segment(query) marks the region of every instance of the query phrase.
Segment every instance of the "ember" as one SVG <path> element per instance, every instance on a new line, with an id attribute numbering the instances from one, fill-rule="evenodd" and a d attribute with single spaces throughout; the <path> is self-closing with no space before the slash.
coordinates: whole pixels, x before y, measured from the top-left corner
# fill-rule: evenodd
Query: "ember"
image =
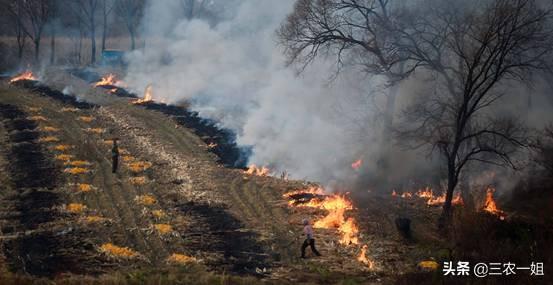
<path id="1" fill-rule="evenodd" d="M 24 72 L 12 78 L 9 82 L 9 83 L 13 83 L 22 80 L 37 80 L 32 71 L 27 70 L 27 71 Z"/>

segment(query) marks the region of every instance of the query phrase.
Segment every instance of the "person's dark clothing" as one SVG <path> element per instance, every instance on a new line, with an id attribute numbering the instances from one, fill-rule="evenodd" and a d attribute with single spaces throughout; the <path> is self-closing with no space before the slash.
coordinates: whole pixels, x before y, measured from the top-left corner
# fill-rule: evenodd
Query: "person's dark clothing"
<path id="1" fill-rule="evenodd" d="M 116 173 L 117 172 L 119 156 L 119 152 L 118 148 L 117 143 L 114 142 L 111 155 L 112 155 L 112 173 Z"/>
<path id="2" fill-rule="evenodd" d="M 302 245 L 301 250 L 301 257 L 304 258 L 305 258 L 305 252 L 307 247 L 310 246 L 310 247 L 312 251 L 315 255 L 319 256 L 321 255 L 317 250 L 315 246 L 315 239 L 309 238 L 307 239 L 305 239 Z"/>

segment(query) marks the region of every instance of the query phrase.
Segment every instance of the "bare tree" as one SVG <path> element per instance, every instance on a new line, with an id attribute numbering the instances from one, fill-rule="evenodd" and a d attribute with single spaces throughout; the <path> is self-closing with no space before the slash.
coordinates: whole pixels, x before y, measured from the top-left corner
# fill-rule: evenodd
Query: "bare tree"
<path id="1" fill-rule="evenodd" d="M 110 0 L 102 0 L 102 17 L 103 15 L 102 22 L 102 26 L 103 28 L 102 33 L 102 37 L 101 48 L 102 52 L 105 51 L 106 47 L 106 41 L 108 25 L 108 18 L 115 6 L 114 7 L 114 2 Z"/>
<path id="2" fill-rule="evenodd" d="M 278 31 L 278 35 L 281 43 L 285 48 L 285 53 L 290 63 L 299 63 L 302 70 L 318 56 L 331 56 L 336 58 L 339 72 L 345 61 L 355 60 L 362 65 L 367 73 L 385 75 L 392 87 L 387 95 L 387 101 L 384 113 L 384 131 L 383 140 L 388 146 L 391 136 L 397 91 L 397 86 L 396 82 L 409 74 L 409 70 L 404 70 L 403 63 L 406 59 L 397 49 L 395 43 L 398 39 L 398 29 L 395 25 L 396 18 L 401 16 L 403 1 L 377 0 L 298 0 L 295 5 L 293 11 Z"/>
<path id="3" fill-rule="evenodd" d="M 9 1 L 6 1 L 2 3 L 5 7 L 9 14 L 11 19 L 10 23 L 13 23 L 13 28 L 15 33 L 18 51 L 18 60 L 19 64 L 21 64 L 27 36 L 24 30 L 23 23 L 24 11 L 23 13 L 22 1 L 13 0 Z"/>
<path id="4" fill-rule="evenodd" d="M 184 14 L 186 18 L 186 19 L 190 20 L 194 18 L 200 17 L 204 12 L 205 14 L 205 7 L 208 1 L 206 0 L 181 0 L 180 2 L 183 8 Z"/>
<path id="5" fill-rule="evenodd" d="M 50 64 L 54 64 L 55 62 L 55 50 L 56 28 L 56 24 L 57 26 L 56 20 L 58 9 L 58 1 L 56 0 L 50 0 L 51 4 L 51 14 L 50 18 L 55 20 L 50 22 Z"/>
<path id="6" fill-rule="evenodd" d="M 548 29 L 552 10 L 542 8 L 533 0 L 450 1 L 427 1 L 421 9 L 415 10 L 412 17 L 406 17 L 405 28 L 398 49 L 409 55 L 409 69 L 420 68 L 428 72 L 436 85 L 434 92 L 430 92 L 406 112 L 408 121 L 416 127 L 401 133 L 404 137 L 421 145 L 430 145 L 444 157 L 447 165 L 447 186 L 446 199 L 439 225 L 444 227 L 449 222 L 452 198 L 461 173 L 470 162 L 479 162 L 514 167 L 513 155 L 519 148 L 527 144 L 526 132 L 514 118 L 494 114 L 493 108 L 504 96 L 506 83 L 531 79 L 530 71 L 548 68 L 548 57 L 551 52 L 552 34 Z"/>
<path id="7" fill-rule="evenodd" d="M 41 41 L 45 26 L 48 21 L 50 14 L 50 1 L 44 0 L 26 0 L 21 3 L 25 17 L 23 17 L 22 25 L 23 29 L 28 36 L 33 41 L 35 49 L 35 62 L 38 63 L 40 51 L 40 47 Z"/>
<path id="8" fill-rule="evenodd" d="M 77 1 L 71 1 L 73 10 L 77 17 L 81 19 L 81 23 L 87 28 L 91 44 L 91 64 L 95 64 L 96 60 L 96 21 L 97 13 L 99 6 L 99 0 L 79 0 Z"/>
<path id="9" fill-rule="evenodd" d="M 115 10 L 117 14 L 121 17 L 125 24 L 131 38 L 131 48 L 133 51 L 136 47 L 136 42 L 137 30 L 141 19 L 143 14 L 144 4 L 144 0 L 116 0 L 115 5 Z"/>

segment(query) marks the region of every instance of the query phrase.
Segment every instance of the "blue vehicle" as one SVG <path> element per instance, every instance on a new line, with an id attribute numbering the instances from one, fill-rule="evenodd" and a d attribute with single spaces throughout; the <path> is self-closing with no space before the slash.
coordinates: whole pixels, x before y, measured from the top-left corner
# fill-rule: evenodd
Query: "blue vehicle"
<path id="1" fill-rule="evenodd" d="M 125 57 L 125 52 L 120 50 L 104 50 L 102 53 L 102 58 L 101 63 L 102 65 L 115 66 L 120 66 L 125 64 L 124 55 Z"/>

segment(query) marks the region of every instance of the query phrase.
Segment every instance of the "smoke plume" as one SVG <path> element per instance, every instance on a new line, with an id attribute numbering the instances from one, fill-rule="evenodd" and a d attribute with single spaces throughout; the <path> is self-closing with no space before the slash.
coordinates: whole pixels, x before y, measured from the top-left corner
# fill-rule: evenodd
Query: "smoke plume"
<path id="1" fill-rule="evenodd" d="M 362 171 L 370 171 L 375 168 L 379 150 L 380 125 L 378 120 L 379 106 L 383 88 L 378 79 L 370 79 L 354 68 L 345 69 L 335 78 L 331 76 L 336 69 L 333 62 L 317 61 L 298 76 L 296 70 L 286 66 L 281 49 L 276 42 L 275 30 L 292 10 L 294 1 L 258 1 L 254 0 L 230 1 L 225 5 L 225 19 L 215 24 L 201 19 L 181 19 L 176 12 L 179 2 L 174 1 L 151 1 L 147 8 L 143 22 L 146 44 L 145 49 L 136 51 L 129 56 L 130 63 L 125 81 L 139 93 L 149 84 L 153 84 L 154 99 L 175 103 L 186 101 L 203 117 L 216 120 L 223 127 L 236 131 L 239 144 L 253 147 L 250 163 L 267 165 L 277 173 L 286 171 L 294 178 L 302 178 L 327 183 L 358 175 L 350 164 L 358 159 L 363 159 Z"/>

